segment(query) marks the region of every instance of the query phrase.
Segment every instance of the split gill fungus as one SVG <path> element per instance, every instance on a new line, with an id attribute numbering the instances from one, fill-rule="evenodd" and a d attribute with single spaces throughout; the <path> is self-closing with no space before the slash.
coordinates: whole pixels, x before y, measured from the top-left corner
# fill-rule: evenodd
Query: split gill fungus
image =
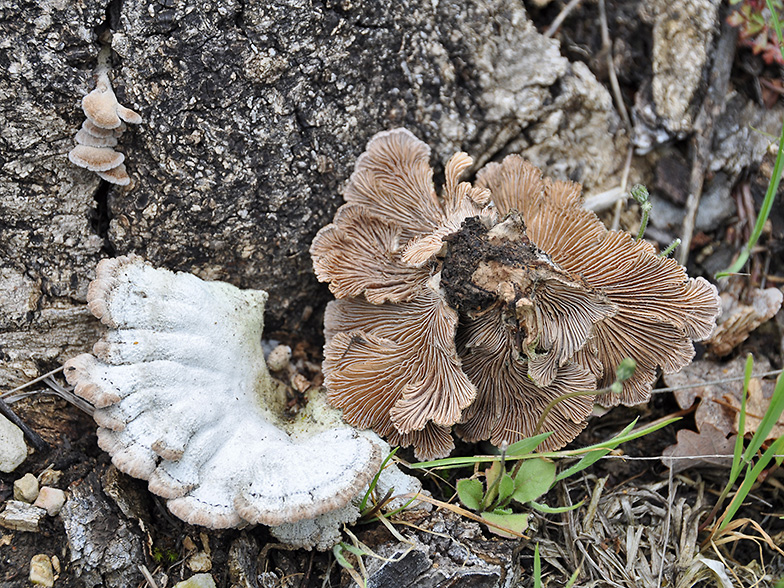
<path id="1" fill-rule="evenodd" d="M 595 214 L 582 208 L 581 185 L 543 178 L 540 170 L 514 154 L 479 171 L 475 185 L 459 180 L 473 162 L 464 152 L 454 155 L 445 166 L 445 184 L 440 197 L 434 189 L 429 147 L 404 128 L 376 134 L 358 160 L 333 223 L 318 232 L 311 249 L 316 276 L 327 283 L 336 298 L 326 307 L 324 375 L 330 403 L 343 410 L 344 419 L 354 426 L 373 429 L 394 444 L 413 445 L 420 460 L 447 456 L 454 447 L 451 431 L 470 443 L 488 439 L 496 446 L 533 435 L 538 421 L 550 402 L 576 390 L 597 392 L 563 399 L 548 412 L 540 432 L 553 432 L 540 448 L 548 451 L 564 446 L 583 429 L 594 405 L 636 404 L 648 400 L 659 369 L 671 374 L 689 363 L 695 352 L 691 341 L 709 337 L 720 309 L 716 288 L 702 278 L 691 279 L 674 259 L 658 257 L 653 246 L 624 232 L 607 230 Z M 636 360 L 636 369 L 618 394 L 600 392 L 614 382 L 617 366 L 626 357 Z"/>

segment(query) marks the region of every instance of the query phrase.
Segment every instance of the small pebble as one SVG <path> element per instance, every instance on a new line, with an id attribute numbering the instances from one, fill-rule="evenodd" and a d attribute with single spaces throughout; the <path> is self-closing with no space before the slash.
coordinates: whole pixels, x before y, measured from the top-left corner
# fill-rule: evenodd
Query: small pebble
<path id="1" fill-rule="evenodd" d="M 44 554 L 37 554 L 31 558 L 29 581 L 33 584 L 50 588 L 54 585 L 54 574 L 52 564 L 50 558 Z"/>
<path id="2" fill-rule="evenodd" d="M 49 516 L 56 516 L 60 511 L 65 502 L 65 492 L 62 490 L 45 486 L 40 489 L 38 496 L 32 505 L 42 508 L 46 510 Z"/>
<path id="3" fill-rule="evenodd" d="M 4 512 L 0 512 L 0 526 L 17 531 L 34 532 L 38 532 L 40 522 L 47 514 L 45 510 L 24 502 L 13 500 L 7 500 Z"/>
<path id="4" fill-rule="evenodd" d="M 186 580 L 178 583 L 173 588 L 216 588 L 215 582 L 211 575 L 207 573 L 200 573 L 192 576 Z"/>
<path id="5" fill-rule="evenodd" d="M 188 557 L 187 562 L 186 562 L 189 569 L 194 572 L 206 572 L 211 570 L 212 566 L 210 557 L 204 551 L 200 551 Z"/>
<path id="6" fill-rule="evenodd" d="M 288 367 L 292 352 L 291 348 L 286 345 L 277 345 L 270 353 L 267 359 L 267 363 L 269 370 L 275 372 L 283 370 Z"/>
<path id="7" fill-rule="evenodd" d="M 0 471 L 7 473 L 14 471 L 27 457 L 27 447 L 24 440 L 24 436 L 21 430 L 4 416 L 0 415 Z"/>
<path id="8" fill-rule="evenodd" d="M 39 493 L 39 487 L 37 478 L 33 474 L 29 473 L 14 482 L 13 491 L 14 499 L 17 500 L 29 503 L 33 503 L 37 498 Z"/>

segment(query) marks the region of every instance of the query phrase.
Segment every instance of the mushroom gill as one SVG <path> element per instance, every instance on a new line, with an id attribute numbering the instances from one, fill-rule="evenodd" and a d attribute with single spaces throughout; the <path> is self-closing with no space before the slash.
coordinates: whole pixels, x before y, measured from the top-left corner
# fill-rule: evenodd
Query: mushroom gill
<path id="1" fill-rule="evenodd" d="M 489 164 L 478 174 L 477 185 L 490 189 L 501 214 L 516 209 L 521 211 L 528 236 L 539 249 L 546 251 L 554 263 L 563 270 L 582 279 L 591 287 L 602 293 L 618 310 L 615 314 L 597 323 L 588 351 L 584 350 L 578 360 L 595 374 L 599 389 L 612 383 L 618 363 L 627 356 L 636 359 L 637 368 L 633 376 L 625 382 L 621 395 L 604 394 L 599 400 L 605 405 L 641 403 L 647 400 L 659 366 L 666 373 L 676 372 L 690 362 L 694 354 L 692 340 L 702 340 L 711 335 L 720 306 L 716 288 L 702 278 L 691 279 L 674 259 L 658 257 L 653 247 L 642 240 L 636 241 L 627 232 L 607 230 L 595 214 L 583 208 L 579 184 L 543 179 L 539 170 L 518 156 L 510 155 L 500 164 Z"/>
<path id="2" fill-rule="evenodd" d="M 328 283 L 337 300 L 329 304 L 325 318 L 325 379 L 329 399 L 352 425 L 372 428 L 394 443 L 414 446 L 419 459 L 447 455 L 452 448 L 450 428 L 467 441 L 511 442 L 532 435 L 548 403 L 573 391 L 597 391 L 611 384 L 620 361 L 630 356 L 639 366 L 618 396 L 596 392 L 603 404 L 638 403 L 647 399 L 659 367 L 668 373 L 682 368 L 693 356 L 692 340 L 709 336 L 719 307 L 715 288 L 702 278 L 690 279 L 674 260 L 658 258 L 651 246 L 622 232 L 606 230 L 594 213 L 583 210 L 579 184 L 543 179 L 540 170 L 515 155 L 480 170 L 475 187 L 458 179 L 471 165 L 471 158 L 460 152 L 446 164 L 444 194 L 439 198 L 433 186 L 428 147 L 404 129 L 376 134 L 359 160 L 345 192 L 346 201 L 331 224 L 320 231 L 311 247 L 317 278 Z M 565 445 L 584 427 L 595 397 L 589 394 L 559 401 L 543 421 L 543 431 L 553 432 L 545 446 L 550 449 Z"/>

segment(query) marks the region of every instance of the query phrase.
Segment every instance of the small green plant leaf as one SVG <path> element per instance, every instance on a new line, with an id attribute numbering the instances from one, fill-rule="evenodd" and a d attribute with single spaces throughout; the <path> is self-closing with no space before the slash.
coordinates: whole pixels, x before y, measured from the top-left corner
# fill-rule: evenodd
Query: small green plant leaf
<path id="1" fill-rule="evenodd" d="M 501 462 L 497 461 L 492 463 L 491 467 L 485 470 L 485 474 L 487 489 L 487 493 L 484 498 L 483 507 L 486 507 L 493 503 L 498 495 L 498 485 L 499 479 L 505 472 Z"/>
<path id="2" fill-rule="evenodd" d="M 544 504 L 538 503 L 534 501 L 529 501 L 528 504 L 529 506 L 538 511 L 547 514 L 558 514 L 575 510 L 583 505 L 585 501 L 581 501 L 576 504 L 571 506 L 557 507 L 551 507 Z"/>
<path id="3" fill-rule="evenodd" d="M 521 534 L 528 528 L 528 524 L 529 514 L 525 513 L 521 514 L 507 514 L 505 511 L 503 514 L 497 512 L 487 512 L 481 513 L 481 517 L 487 521 L 513 531 L 517 534 L 512 534 L 488 525 L 488 529 L 493 533 L 505 538 L 518 538 L 518 534 Z"/>
<path id="4" fill-rule="evenodd" d="M 333 547 L 333 554 L 337 563 L 343 568 L 353 570 L 354 566 L 343 556 L 343 551 L 349 546 L 345 543 L 341 542 Z"/>
<path id="5" fill-rule="evenodd" d="M 547 432 L 528 438 L 527 438 L 512 444 L 508 446 L 506 453 L 508 457 L 510 457 L 526 455 L 532 452 L 543 442 L 550 436 L 552 435 L 552 432 Z"/>
<path id="6" fill-rule="evenodd" d="M 456 487 L 459 499 L 466 507 L 472 510 L 477 511 L 481 510 L 482 506 L 483 492 L 483 486 L 480 480 L 474 479 L 462 479 L 457 482 Z"/>
<path id="7" fill-rule="evenodd" d="M 525 503 L 537 498 L 549 490 L 554 481 L 556 468 L 555 463 L 539 458 L 524 461 L 520 466 L 519 470 L 514 480 L 515 490 L 513 495 L 513 499 L 521 503 Z"/>
<path id="8" fill-rule="evenodd" d="M 515 485 L 514 481 L 509 474 L 505 472 L 502 477 L 499 484 L 498 489 L 498 499 L 502 502 L 506 500 L 511 497 L 515 490 Z"/>

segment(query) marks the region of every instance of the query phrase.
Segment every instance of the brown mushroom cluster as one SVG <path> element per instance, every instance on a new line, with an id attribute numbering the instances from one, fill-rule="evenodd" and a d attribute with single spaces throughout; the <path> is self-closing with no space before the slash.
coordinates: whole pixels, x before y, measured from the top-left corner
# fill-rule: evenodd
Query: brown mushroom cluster
<path id="1" fill-rule="evenodd" d="M 100 177 L 108 182 L 123 186 L 129 185 L 130 181 L 124 162 L 125 158 L 124 154 L 114 150 L 118 143 L 118 139 L 127 128 L 126 123 L 139 125 L 142 121 L 141 116 L 134 111 L 119 104 L 111 85 L 107 71 L 103 70 L 97 74 L 96 88 L 85 96 L 82 101 L 82 106 L 86 119 L 75 136 L 76 145 L 68 154 L 69 160 L 74 164 L 94 172 Z"/>
<path id="2" fill-rule="evenodd" d="M 343 410 L 344 419 L 359 428 L 371 428 L 397 445 L 413 445 L 420 460 L 446 456 L 454 447 L 451 431 L 470 442 L 488 439 L 497 446 L 531 436 L 548 403 L 573 391 L 598 391 L 614 383 L 617 366 L 627 356 L 638 366 L 619 394 L 600 393 L 563 399 L 546 415 L 540 432 L 553 432 L 541 448 L 552 449 L 565 445 L 583 429 L 595 401 L 608 405 L 646 402 L 659 369 L 671 374 L 689 363 L 695 352 L 691 341 L 709 337 L 720 309 L 716 288 L 702 278 L 691 279 L 673 259 L 658 257 L 652 246 L 621 231 L 608 231 L 594 213 L 583 209 L 580 185 L 543 178 L 540 170 L 514 154 L 481 170 L 474 185 L 459 180 L 473 160 L 464 153 L 455 154 L 446 165 L 442 195 L 434 190 L 429 147 L 403 128 L 376 134 L 358 160 L 333 223 L 320 230 L 311 247 L 316 276 L 328 283 L 336 299 L 326 307 L 324 375 L 330 403 Z"/>

